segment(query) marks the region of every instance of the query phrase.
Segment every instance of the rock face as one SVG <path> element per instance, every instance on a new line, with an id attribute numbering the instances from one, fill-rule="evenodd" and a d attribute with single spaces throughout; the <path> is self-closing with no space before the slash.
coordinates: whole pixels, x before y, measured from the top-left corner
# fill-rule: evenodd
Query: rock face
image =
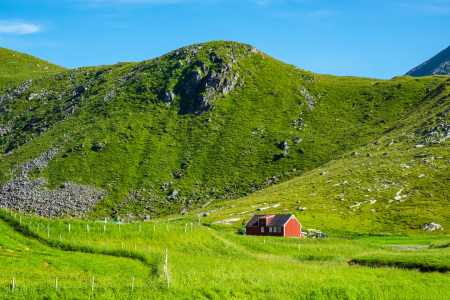
<path id="1" fill-rule="evenodd" d="M 450 46 L 430 59 L 409 71 L 405 74 L 416 77 L 435 75 L 450 75 Z"/>
<path id="2" fill-rule="evenodd" d="M 47 161 L 51 159 L 58 153 L 58 149 L 54 148 L 44 153 L 38 157 L 21 165 L 21 169 L 18 175 L 0 187 L 0 206 L 10 208 L 25 212 L 33 211 L 37 216 L 48 217 L 53 217 L 58 216 L 62 217 L 66 215 L 85 216 L 85 213 L 92 210 L 95 204 L 105 196 L 106 192 L 101 189 L 97 189 L 91 186 L 76 184 L 72 182 L 66 182 L 54 190 L 46 190 L 47 179 L 41 177 L 34 179 L 27 176 L 30 171 L 36 168 L 45 169 L 48 165 Z"/>
<path id="3" fill-rule="evenodd" d="M 428 231 L 433 231 L 438 229 L 443 230 L 443 227 L 439 224 L 432 222 L 431 223 L 427 223 L 423 225 L 422 229 Z"/>
<path id="4" fill-rule="evenodd" d="M 237 60 L 237 56 L 233 55 L 227 57 L 229 62 L 225 63 L 225 59 L 213 51 L 210 55 L 209 61 L 198 60 L 191 66 L 191 70 L 187 71 L 186 75 L 179 83 L 176 88 L 176 93 L 185 97 L 187 104 L 184 110 L 185 113 L 198 112 L 209 110 L 212 108 L 212 103 L 217 100 L 218 96 L 221 94 L 225 95 L 236 88 L 239 78 L 239 71 L 233 67 Z M 168 97 L 165 95 L 165 102 Z"/>

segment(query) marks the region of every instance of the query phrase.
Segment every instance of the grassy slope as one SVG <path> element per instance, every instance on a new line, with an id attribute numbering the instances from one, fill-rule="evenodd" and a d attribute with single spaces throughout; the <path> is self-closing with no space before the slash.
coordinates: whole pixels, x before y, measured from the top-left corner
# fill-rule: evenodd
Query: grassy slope
<path id="1" fill-rule="evenodd" d="M 239 236 L 233 233 L 217 231 L 198 224 L 196 219 L 171 220 L 170 222 L 122 224 L 119 231 L 118 225 L 108 224 L 104 233 L 104 224 L 71 220 L 50 220 L 17 215 L 16 219 L 2 210 L 0 214 L 11 223 L 21 218 L 24 229 L 30 230 L 49 242 L 59 242 L 60 233 L 64 244 L 71 245 L 75 236 L 77 244 L 86 245 L 89 239 L 91 248 L 101 251 L 107 242 L 110 250 L 121 249 L 121 242 L 128 249 L 136 249 L 144 255 L 149 255 L 148 245 L 151 253 L 162 253 L 163 249 L 168 249 L 168 264 L 170 276 L 170 289 L 163 288 L 164 278 L 157 277 L 155 282 L 137 282 L 135 291 L 131 294 L 127 279 L 135 267 L 130 264 L 127 268 L 98 272 L 99 264 L 86 265 L 83 276 L 76 277 L 78 267 L 83 267 L 86 260 L 79 262 L 77 253 L 50 250 L 55 256 L 50 269 L 45 269 L 35 277 L 25 276 L 17 285 L 16 297 L 36 297 L 57 296 L 51 285 L 55 276 L 65 267 L 73 276 L 65 276 L 60 285 L 59 297 L 83 299 L 92 297 L 87 279 L 95 272 L 99 282 L 94 296 L 99 299 L 118 297 L 144 299 L 163 297 L 168 298 L 214 298 L 249 299 L 263 297 L 297 299 L 370 299 L 427 298 L 443 299 L 448 297 L 448 274 L 427 273 L 389 268 L 374 269 L 355 265 L 350 267 L 347 262 L 352 258 L 366 255 L 407 258 L 412 266 L 416 262 L 423 263 L 424 258 L 438 259 L 440 255 L 448 256 L 448 249 L 435 249 L 415 251 L 397 250 L 356 240 L 334 239 L 303 239 Z M 8 272 L 0 274 L 0 290 L 2 297 L 12 297 L 7 290 L 11 277 L 18 273 L 23 274 L 30 261 L 41 259 L 38 253 L 33 252 L 19 265 L 11 265 Z M 8 229 L 2 220 L 2 230 L 12 237 L 13 242 L 24 239 Z M 26 285 L 40 288 L 39 293 L 25 288 Z M 191 230 L 189 225 L 185 233 L 185 224 L 196 223 Z M 8 257 L 0 256 L 0 262 L 9 261 Z M 50 230 L 49 240 L 45 229 L 48 225 Z M 20 244 L 27 245 L 34 242 L 28 240 Z M 60 254 L 67 259 L 58 261 Z M 63 289 L 66 285 L 77 289 Z M 10 242 L 6 247 L 13 248 Z M 67 230 L 71 223 L 71 232 Z"/>
<path id="2" fill-rule="evenodd" d="M 24 81 L 31 79 L 48 75 L 65 70 L 65 68 L 58 66 L 46 61 L 37 58 L 27 54 L 0 47 L 0 87 L 5 88 L 10 88 Z"/>
<path id="3" fill-rule="evenodd" d="M 12 112 L 3 117 L 3 123 L 13 122 L 17 129 L 2 137 L 2 157 L 0 167 L 3 172 L 3 182 L 11 177 L 6 174 L 16 165 L 36 156 L 57 145 L 61 151 L 46 170 L 36 170 L 33 175 L 47 177 L 51 189 L 68 180 L 103 188 L 109 193 L 92 216 L 108 216 L 114 211 L 150 214 L 152 209 L 159 215 L 180 211 L 186 205 L 195 208 L 209 199 L 237 197 L 251 193 L 266 183 L 268 177 L 276 176 L 278 182 L 305 173 L 295 182 L 302 182 L 301 192 L 279 191 L 287 185 L 274 188 L 281 197 L 261 198 L 255 202 L 284 202 L 293 208 L 294 200 L 305 201 L 308 205 L 305 222 L 322 227 L 330 220 L 343 219 L 323 209 L 330 219 L 311 213 L 312 208 L 320 211 L 319 207 L 328 205 L 337 194 L 351 192 L 334 190 L 312 198 L 312 185 L 302 184 L 317 182 L 326 187 L 325 177 L 315 177 L 318 171 L 307 172 L 364 145 L 368 145 L 395 127 L 405 115 L 414 121 L 426 118 L 411 112 L 421 110 L 421 105 L 432 105 L 441 95 L 439 87 L 448 85 L 446 77 L 431 77 L 416 79 L 401 77 L 388 81 L 349 77 L 337 77 L 313 74 L 260 54 L 250 55 L 243 45 L 220 42 L 212 42 L 204 45 L 197 56 L 190 59 L 170 53 L 160 58 L 142 63 L 83 68 L 36 80 L 30 89 L 8 104 Z M 201 114 L 185 114 L 182 109 L 188 99 L 177 97 L 170 108 L 161 101 L 161 93 L 177 85 L 178 78 L 196 66 L 195 60 L 209 62 L 208 48 L 223 56 L 233 50 L 242 56 L 234 67 L 239 69 L 244 85 L 221 97 L 214 103 L 215 109 Z M 335 167 L 334 183 L 348 175 L 341 172 L 352 158 L 329 165 Z M 311 112 L 299 87 L 305 87 L 315 99 L 315 109 Z M 276 144 L 286 140 L 290 146 L 288 157 L 277 159 L 282 151 Z M 49 92 L 46 98 L 26 100 L 27 95 L 45 89 Z M 343 230 L 352 230 L 356 227 L 373 229 L 373 223 L 356 223 Z M 179 190 L 178 201 L 167 203 L 165 197 L 175 190 Z M 296 130 L 293 123 L 301 117 L 308 126 Z M 76 112 L 66 118 L 64 109 L 67 105 L 76 108 Z M 92 151 L 92 145 L 107 144 L 101 152 Z M 141 68 L 121 83 L 120 79 L 137 67 Z M 116 96 L 104 102 L 105 95 L 116 89 Z M 164 182 L 173 182 L 165 192 L 160 188 Z M 246 199 L 234 209 L 248 207 Z M 357 201 L 359 195 L 350 195 L 347 201 Z M 375 175 L 364 172 L 367 182 Z M 441 186 L 438 192 L 445 196 L 446 191 Z M 295 138 L 303 138 L 302 142 L 293 144 Z M 439 220 L 445 217 L 445 211 L 438 216 Z M 178 67 L 180 60 L 187 69 Z M 341 228 L 341 223 L 335 223 L 334 228 Z M 387 217 L 388 224 L 396 218 Z M 137 192 L 139 196 L 126 199 Z M 310 222 L 316 217 L 322 221 Z M 183 177 L 174 179 L 181 172 Z"/>
<path id="4" fill-rule="evenodd" d="M 421 230 L 423 224 L 433 222 L 441 224 L 445 229 L 430 234 L 448 234 L 450 212 L 448 208 L 450 196 L 448 187 L 450 159 L 449 142 L 433 143 L 425 143 L 424 147 L 415 148 L 416 143 L 423 141 L 428 135 L 423 137 L 419 134 L 414 134 L 418 129 L 426 130 L 449 120 L 448 86 L 438 97 L 425 101 L 414 107 L 373 142 L 355 150 L 359 155 L 347 153 L 320 167 L 294 179 L 251 195 L 236 201 L 214 204 L 211 209 L 222 207 L 226 208 L 212 214 L 204 221 L 213 222 L 241 218 L 231 224 L 240 225 L 245 223 L 251 215 L 255 214 L 258 207 L 266 207 L 276 204 L 282 204 L 278 207 L 264 210 L 264 213 L 294 213 L 305 228 L 315 228 L 341 235 L 351 232 L 370 233 L 387 233 L 391 234 L 404 233 L 415 235 L 428 233 Z M 407 195 L 401 202 L 393 199 L 401 189 L 400 195 Z M 303 213 L 297 210 L 298 206 L 308 208 Z M 360 206 L 349 207 L 361 202 Z M 369 200 L 377 200 L 370 205 Z M 373 157 L 366 157 L 369 152 Z"/>
<path id="5" fill-rule="evenodd" d="M 0 259 L 2 267 L 2 274 L 0 278 L 0 299 L 9 298 L 13 296 L 9 290 L 12 278 L 15 277 L 15 295 L 19 298 L 41 298 L 47 293 L 42 293 L 41 288 L 48 289 L 50 295 L 64 297 L 68 294 L 73 297 L 78 293 L 73 288 L 79 288 L 86 291 L 90 290 L 91 278 L 95 276 L 95 286 L 104 288 L 103 294 L 126 295 L 131 282 L 131 278 L 135 276 L 135 285 L 140 288 L 161 286 L 161 282 L 152 273 L 151 268 L 139 261 L 128 258 L 118 257 L 107 255 L 63 251 L 48 247 L 34 239 L 23 235 L 13 229 L 3 217 L 0 221 Z M 58 277 L 59 290 L 54 292 L 55 277 Z M 114 287 L 109 291 L 106 287 Z"/>

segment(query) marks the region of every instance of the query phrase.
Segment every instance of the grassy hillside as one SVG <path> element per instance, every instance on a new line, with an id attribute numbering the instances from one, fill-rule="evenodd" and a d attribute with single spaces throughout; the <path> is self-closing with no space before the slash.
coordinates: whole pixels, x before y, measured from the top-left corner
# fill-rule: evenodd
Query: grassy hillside
<path id="1" fill-rule="evenodd" d="M 450 162 L 449 132 L 450 104 L 448 100 L 449 88 L 445 86 L 438 97 L 429 99 L 410 109 L 394 124 L 376 139 L 362 147 L 346 153 L 327 163 L 294 179 L 255 193 L 236 202 L 232 201 L 215 204 L 208 209 L 221 209 L 210 214 L 204 221 L 219 222 L 236 226 L 243 224 L 262 207 L 270 207 L 262 211 L 267 214 L 278 213 L 294 213 L 305 228 L 318 228 L 330 233 L 344 235 L 354 232 L 358 233 L 423 235 L 448 234 L 450 215 L 450 191 L 447 186 L 450 180 L 449 170 Z M 443 229 L 430 232 L 422 230 L 423 225 L 432 222 L 442 225 Z M 299 211 L 299 207 L 306 209 Z"/>
<path id="2" fill-rule="evenodd" d="M 27 80 L 52 74 L 65 70 L 65 68 L 58 66 L 46 61 L 37 58 L 27 54 L 0 47 L 0 88 L 11 88 Z"/>
<path id="3" fill-rule="evenodd" d="M 311 220 L 316 216 L 311 209 L 341 219 L 334 211 L 317 209 L 330 201 L 349 218 L 353 218 L 344 207 L 359 199 L 362 188 L 379 188 L 370 178 L 395 182 L 387 176 L 376 176 L 359 167 L 360 180 L 347 166 L 354 161 L 360 164 L 367 163 L 362 155 L 333 162 L 354 151 L 373 151 L 373 163 L 383 164 L 385 159 L 394 160 L 396 154 L 381 156 L 390 134 L 398 131 L 399 124 L 413 128 L 413 124 L 427 122 L 429 108 L 441 102 L 447 105 L 449 79 L 445 76 L 420 78 L 400 77 L 385 81 L 362 78 L 318 75 L 281 62 L 247 45 L 230 42 L 213 42 L 182 48 L 150 61 L 69 70 L 19 85 L 11 92 L 2 91 L 0 108 L 1 114 L 0 164 L 2 189 L 1 205 L 48 216 L 83 216 L 95 206 L 95 210 L 88 214 L 92 217 L 142 218 L 146 215 L 153 217 L 184 211 L 193 212 L 202 206 L 206 210 L 222 206 L 221 201 L 249 195 L 256 191 L 301 175 L 297 180 L 302 186 L 298 192 L 284 190 L 279 197 L 261 198 L 257 203 L 283 201 L 288 205 L 295 204 L 292 194 L 309 205 L 305 215 Z M 370 222 L 350 225 L 345 230 L 359 228 L 384 228 L 396 220 L 396 216 L 387 216 L 385 225 L 375 226 Z M 356 191 L 357 184 L 350 190 L 330 186 L 345 181 L 363 180 L 367 184 Z M 436 195 L 446 198 L 445 179 L 436 177 Z M 326 162 L 334 170 L 327 176 L 315 176 Z M 249 204 L 246 199 L 237 202 L 233 213 Z M 438 220 L 445 219 L 446 211 L 433 211 Z M 344 194 L 345 202 L 333 203 L 339 194 Z M 445 204 L 444 198 L 432 203 L 438 208 Z M 441 105 L 433 113 L 445 113 Z M 416 222 L 428 220 L 428 212 Z M 254 197 L 272 193 L 267 190 Z M 414 180 L 419 184 L 427 178 Z M 384 216 L 384 210 L 380 209 L 378 215 Z M 383 144 L 372 146 L 378 140 Z M 42 208 L 45 202 L 49 208 Z"/>
<path id="4" fill-rule="evenodd" d="M 377 244 L 382 238 L 373 238 L 370 243 L 354 239 L 306 239 L 242 236 L 228 232 L 215 230 L 198 222 L 197 218 L 189 218 L 130 224 L 106 224 L 73 220 L 54 220 L 25 216 L 0 210 L 0 228 L 5 234 L 0 240 L 0 262 L 7 268 L 0 276 L 0 298 L 25 298 L 44 299 L 55 297 L 70 299 L 108 299 L 119 296 L 126 299 L 149 299 L 212 298 L 251 299 L 260 297 L 298 299 L 375 299 L 424 298 L 443 299 L 448 298 L 448 274 L 435 272 L 416 272 L 417 265 L 435 267 L 448 267 L 448 248 L 439 249 L 399 250 Z M 156 257 L 156 272 L 135 260 L 106 256 L 104 251 L 112 253 L 128 251 L 148 257 Z M 385 268 L 364 267 L 365 259 L 380 257 L 389 260 L 394 267 L 395 261 L 408 263 L 400 265 L 401 269 Z M 162 257 L 164 248 L 168 250 L 169 288 L 164 275 Z M 13 275 L 16 280 L 16 291 L 11 293 L 10 286 Z M 91 276 L 95 276 L 96 284 L 92 293 L 91 288 Z M 54 279 L 59 276 L 58 291 L 54 287 Z M 23 271 L 30 268 L 34 269 L 43 266 L 34 273 Z M 135 275 L 134 291 L 131 291 L 131 279 Z M 20 263 L 11 263 L 16 257 L 20 256 Z M 27 238 L 17 232 L 27 233 L 33 239 Z M 93 253 L 89 254 L 80 253 L 88 248 Z M 54 248 L 63 248 L 73 251 L 61 251 Z M 44 247 L 41 243 L 46 243 L 54 247 Z M 92 257 L 97 260 L 90 263 Z M 414 244 L 416 239 L 409 239 Z M 436 236 L 428 241 L 436 240 Z"/>

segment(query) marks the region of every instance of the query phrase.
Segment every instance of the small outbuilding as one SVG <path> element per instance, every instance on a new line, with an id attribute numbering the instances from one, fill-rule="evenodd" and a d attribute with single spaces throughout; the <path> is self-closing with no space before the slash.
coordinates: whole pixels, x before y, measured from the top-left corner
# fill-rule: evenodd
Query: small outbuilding
<path id="1" fill-rule="evenodd" d="M 303 238 L 306 236 L 301 233 L 301 225 L 294 215 L 290 214 L 281 214 L 277 215 L 255 215 L 247 222 L 246 227 L 246 234 L 249 235 L 272 236 L 301 237 Z"/>

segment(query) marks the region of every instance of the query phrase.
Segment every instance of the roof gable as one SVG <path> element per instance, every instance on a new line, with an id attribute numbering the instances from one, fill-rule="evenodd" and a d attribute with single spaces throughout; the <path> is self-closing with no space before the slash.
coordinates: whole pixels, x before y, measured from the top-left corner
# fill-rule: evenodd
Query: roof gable
<path id="1" fill-rule="evenodd" d="M 265 218 L 275 216 L 273 215 L 254 215 L 247 223 L 245 226 L 247 227 L 250 226 L 259 226 L 259 219 L 261 218 Z"/>
<path id="2" fill-rule="evenodd" d="M 269 223 L 265 225 L 267 226 L 273 227 L 278 226 L 282 226 L 286 225 L 288 221 L 292 218 L 293 218 L 298 222 L 293 214 L 284 214 L 282 215 L 255 215 L 249 220 L 245 226 L 248 227 L 255 227 L 259 226 L 259 219 L 262 218 L 273 217 Z"/>

